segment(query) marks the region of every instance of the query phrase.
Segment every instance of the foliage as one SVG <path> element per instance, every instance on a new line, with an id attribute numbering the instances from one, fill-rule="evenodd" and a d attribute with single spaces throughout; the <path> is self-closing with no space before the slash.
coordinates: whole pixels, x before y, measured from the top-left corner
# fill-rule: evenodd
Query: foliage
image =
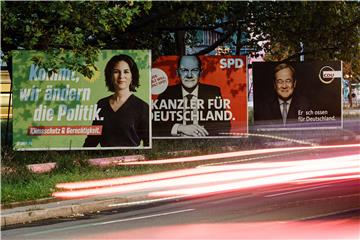
<path id="1" fill-rule="evenodd" d="M 38 50 L 50 50 L 59 65 L 65 66 L 78 71 L 90 78 L 92 72 L 90 70 L 93 65 L 96 55 L 99 49 L 108 48 L 108 43 L 112 41 L 115 33 L 123 33 L 132 22 L 134 17 L 148 12 L 151 6 L 151 2 L 117 2 L 70 1 L 54 1 L 50 2 L 42 1 L 37 1 L 33 2 L 24 2 L 20 4 L 16 2 L 1 2 L 1 22 L 2 28 L 1 49 L 5 55 L 5 59 L 10 56 L 10 51 L 15 49 Z M 65 49 L 71 49 L 74 53 L 73 58 L 57 58 L 56 55 Z M 52 66 L 53 62 L 46 62 L 42 59 L 34 59 L 36 63 L 45 67 Z M 125 49 L 126 47 L 117 46 Z"/>
<path id="2" fill-rule="evenodd" d="M 71 68 L 76 69 L 86 75 L 91 75 L 91 69 L 95 56 L 99 49 L 151 49 L 155 60 L 158 55 L 182 53 L 185 44 L 192 45 L 196 44 L 194 38 L 197 31 L 215 30 L 223 35 L 222 39 L 197 54 L 206 54 L 220 45 L 226 43 L 236 45 L 238 50 L 244 46 L 257 50 L 263 47 L 271 59 L 298 59 L 300 52 L 299 42 L 304 43 L 306 60 L 317 59 L 338 59 L 351 63 L 351 75 L 360 75 L 359 39 L 360 5 L 356 2 L 339 1 L 323 2 L 284 2 L 204 1 L 104 1 L 100 2 L 92 1 L 59 1 L 48 2 L 36 1 L 19 4 L 15 2 L 1 2 L 2 45 L 1 49 L 6 57 L 12 49 L 29 49 L 44 50 L 55 49 L 54 56 L 56 60 L 56 52 L 65 49 L 70 49 L 74 51 L 76 57 L 71 60 L 60 58 L 60 62 Z M 248 37 L 245 41 L 239 37 L 245 32 Z M 46 66 L 47 62 L 37 58 L 38 63 Z"/>
<path id="3" fill-rule="evenodd" d="M 351 64 L 351 72 L 360 76 L 360 17 L 360 5 L 356 2 L 346 2 L 342 1 L 326 2 L 284 2 L 253 4 L 254 11 L 258 12 L 255 22 L 257 29 L 256 34 L 267 33 L 266 37 L 268 41 L 264 46 L 269 56 L 269 60 L 291 60 L 298 59 L 300 55 L 300 42 L 304 43 L 304 50 L 305 60 L 342 60 Z M 271 24 L 263 19 L 272 19 Z M 266 7 L 267 11 L 260 11 Z"/>

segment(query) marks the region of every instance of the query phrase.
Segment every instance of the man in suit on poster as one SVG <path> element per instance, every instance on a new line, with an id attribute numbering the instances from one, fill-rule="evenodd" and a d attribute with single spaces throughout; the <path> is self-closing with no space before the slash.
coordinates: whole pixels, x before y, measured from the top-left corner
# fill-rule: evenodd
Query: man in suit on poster
<path id="1" fill-rule="evenodd" d="M 222 119 L 209 119 L 205 120 L 201 119 L 201 116 L 209 116 L 209 111 L 215 112 L 219 109 L 214 109 L 214 105 L 208 102 L 218 101 L 222 101 L 220 87 L 199 83 L 200 77 L 202 71 L 200 58 L 196 56 L 183 56 L 179 58 L 177 70 L 177 74 L 182 82 L 176 85 L 170 86 L 161 94 L 157 97 L 157 103 L 168 102 L 172 100 L 179 100 L 185 102 L 182 108 L 162 110 L 162 121 L 157 121 L 153 119 L 153 136 L 158 137 L 201 137 L 226 135 L 230 129 L 230 121 Z M 177 112 L 176 119 L 169 117 L 170 112 L 176 110 Z M 202 112 L 200 117 L 199 112 Z"/>
<path id="2" fill-rule="evenodd" d="M 306 110 L 308 105 L 307 100 L 300 96 L 294 93 L 297 85 L 297 81 L 295 75 L 295 69 L 289 64 L 285 63 L 281 63 L 274 68 L 274 78 L 273 83 L 274 89 L 276 93 L 276 97 L 262 105 L 258 106 L 258 109 L 255 109 L 255 120 L 263 123 L 278 124 L 275 126 L 286 126 L 290 123 L 294 123 L 298 122 L 299 111 Z"/>

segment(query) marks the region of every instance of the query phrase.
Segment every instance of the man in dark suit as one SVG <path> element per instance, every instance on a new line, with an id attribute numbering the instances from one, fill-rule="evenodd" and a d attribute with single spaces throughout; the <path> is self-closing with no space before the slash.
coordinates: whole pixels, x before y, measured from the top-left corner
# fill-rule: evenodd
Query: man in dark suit
<path id="1" fill-rule="evenodd" d="M 274 79 L 273 83 L 274 89 L 277 97 L 264 104 L 259 106 L 255 111 L 254 120 L 263 124 L 278 124 L 276 126 L 286 126 L 290 123 L 298 123 L 299 112 L 306 110 L 308 105 L 307 100 L 302 97 L 295 94 L 295 90 L 297 82 L 295 76 L 295 72 L 294 68 L 290 65 L 286 63 L 278 64 L 274 69 Z"/>
<path id="2" fill-rule="evenodd" d="M 224 113 L 223 109 L 215 108 L 214 101 L 222 101 L 220 88 L 218 87 L 199 83 L 201 72 L 201 60 L 196 56 L 183 56 L 179 58 L 177 73 L 182 83 L 173 86 L 169 86 L 163 93 L 159 95 L 153 107 L 153 115 L 155 108 L 161 115 L 161 120 L 157 120 L 155 114 L 153 117 L 153 136 L 158 137 L 200 137 L 226 135 L 230 129 L 230 121 L 224 115 L 220 120 L 215 113 L 216 111 Z"/>

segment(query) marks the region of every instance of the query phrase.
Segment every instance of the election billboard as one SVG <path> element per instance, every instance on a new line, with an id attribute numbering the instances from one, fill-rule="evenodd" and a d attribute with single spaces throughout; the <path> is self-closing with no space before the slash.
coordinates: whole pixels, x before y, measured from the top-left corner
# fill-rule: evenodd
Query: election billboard
<path id="1" fill-rule="evenodd" d="M 19 50 L 13 52 L 13 149 L 18 150 L 52 150 L 101 149 L 126 149 L 151 148 L 151 91 L 150 87 L 151 67 L 151 52 L 147 50 L 103 50 L 97 54 L 92 76 L 84 76 L 78 71 L 67 68 L 53 58 L 53 53 L 38 51 Z M 57 59 L 61 59 L 69 62 L 74 61 L 74 51 L 58 51 Z M 48 63 L 45 68 L 40 62 Z"/>
<path id="2" fill-rule="evenodd" d="M 301 129 L 342 128 L 342 61 L 318 61 L 316 62 L 257 62 L 253 64 L 253 80 L 254 102 L 254 121 L 255 129 L 259 130 L 280 129 L 278 130 Z"/>
<path id="3" fill-rule="evenodd" d="M 247 60 L 245 56 L 162 56 L 157 59 L 153 64 L 152 69 L 151 89 L 152 93 L 152 112 L 153 134 L 153 138 L 215 138 L 242 137 L 246 135 L 248 131 L 247 98 Z"/>

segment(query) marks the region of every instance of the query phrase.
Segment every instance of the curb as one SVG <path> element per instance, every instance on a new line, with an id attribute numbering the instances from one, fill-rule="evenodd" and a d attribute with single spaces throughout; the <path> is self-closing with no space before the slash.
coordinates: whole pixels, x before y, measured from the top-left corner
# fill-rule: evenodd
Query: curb
<path id="1" fill-rule="evenodd" d="M 122 163 L 129 162 L 142 161 L 146 160 L 145 155 L 127 155 L 121 156 L 104 158 L 100 158 L 88 159 L 87 162 L 92 166 L 103 168 L 108 167 L 112 167 L 121 165 Z M 56 168 L 57 164 L 56 162 L 50 162 L 48 163 L 30 164 L 26 166 L 32 173 L 42 174 L 43 173 L 47 173 L 51 171 Z M 196 150 L 177 150 L 179 151 L 168 152 L 167 155 L 174 157 L 192 155 L 190 154 Z M 236 146 L 227 146 L 220 149 L 227 151 L 232 151 L 236 150 Z M 9 167 L 1 167 L 1 172 L 6 172 L 10 173 L 14 170 Z"/>
<path id="2" fill-rule="evenodd" d="M 145 160 L 145 156 L 143 155 L 131 155 L 127 156 L 123 156 L 115 157 L 103 158 L 89 159 L 87 160 L 90 165 L 95 166 L 102 167 L 117 166 L 118 164 L 126 162 L 141 161 Z"/>
<path id="3" fill-rule="evenodd" d="M 111 206 L 115 204 L 130 203 L 136 204 L 137 201 L 142 201 L 147 200 L 147 197 L 142 195 L 143 196 L 126 197 L 128 198 L 121 197 L 109 199 L 99 200 L 93 200 L 89 202 L 78 203 L 65 206 L 54 207 L 46 209 L 46 206 L 38 205 L 32 206 L 32 209 L 25 211 L 7 214 L 2 214 L 1 219 L 1 227 L 4 227 L 17 224 L 21 224 L 30 223 L 35 221 L 51 219 L 59 218 L 64 217 L 75 217 L 84 214 L 113 209 L 120 207 L 118 206 Z"/>
<path id="4" fill-rule="evenodd" d="M 27 167 L 31 172 L 36 173 L 45 173 L 49 172 L 55 168 L 57 164 L 54 162 L 49 162 L 51 163 L 34 164 L 27 165 Z"/>
<path id="5" fill-rule="evenodd" d="M 47 197 L 49 198 L 44 198 L 40 199 L 25 201 L 18 202 L 14 202 L 3 204 L 1 204 L 1 210 L 11 209 L 14 208 L 21 207 L 25 207 L 31 205 L 37 205 L 50 203 L 62 201 L 52 197 Z"/>
<path id="6" fill-rule="evenodd" d="M 89 159 L 87 160 L 89 164 L 89 165 L 93 166 L 102 167 L 110 167 L 119 165 L 120 163 L 145 160 L 145 156 L 143 155 L 129 155 L 125 156 L 122 156 L 105 158 L 101 158 Z M 43 173 L 47 173 L 51 171 L 56 168 L 57 164 L 56 162 L 48 162 L 50 163 L 30 164 L 26 166 L 32 173 L 42 174 Z M 9 167 L 1 167 L 1 172 L 7 172 L 12 173 L 13 169 Z"/>

